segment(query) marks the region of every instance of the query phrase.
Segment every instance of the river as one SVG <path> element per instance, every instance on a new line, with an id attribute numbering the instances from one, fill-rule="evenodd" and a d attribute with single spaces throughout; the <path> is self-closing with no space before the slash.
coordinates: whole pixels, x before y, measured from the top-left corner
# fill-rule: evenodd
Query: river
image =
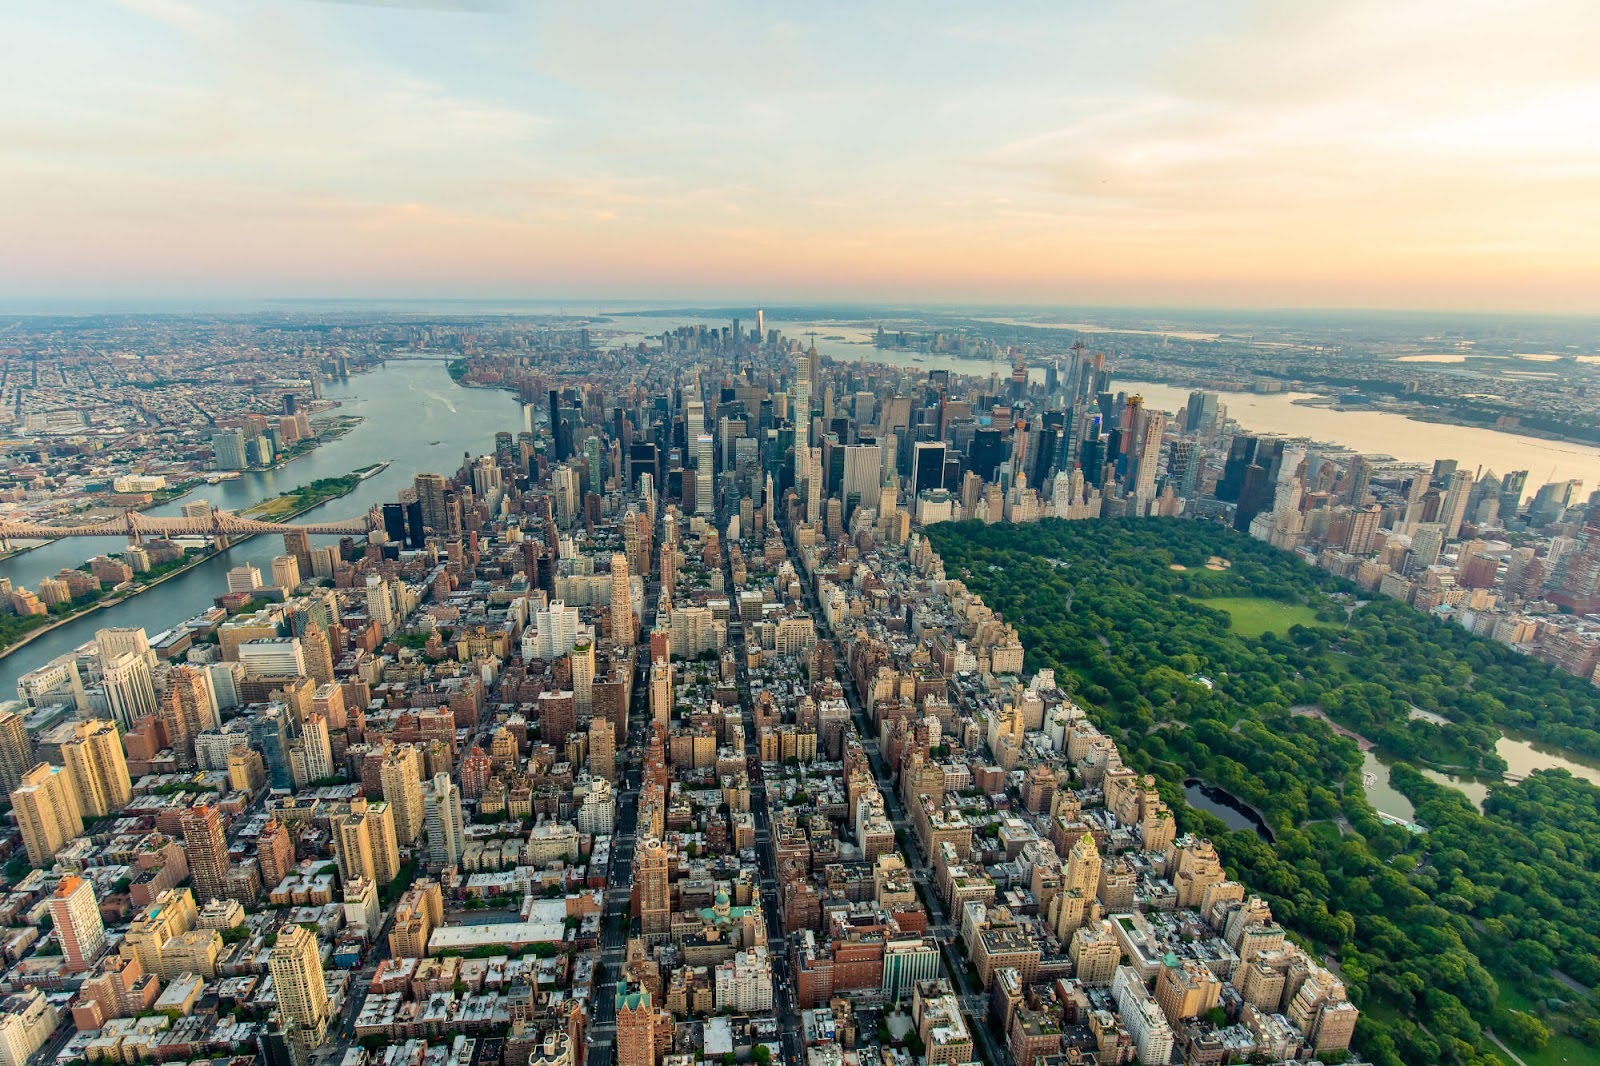
<path id="1" fill-rule="evenodd" d="M 238 480 L 200 487 L 182 499 L 152 510 L 152 514 L 179 514 L 183 503 L 204 499 L 232 511 L 319 478 L 340 476 L 365 466 L 393 459 L 389 468 L 361 483 L 352 493 L 307 512 L 298 522 L 321 516 L 333 520 L 361 516 L 374 504 L 392 501 L 420 470 L 450 474 L 460 466 L 464 452 L 476 455 L 491 451 L 496 430 L 520 431 L 521 409 L 513 394 L 499 390 L 462 388 L 450 380 L 442 360 L 394 361 L 345 382 L 328 382 L 323 395 L 342 404 L 337 413 L 364 419 L 354 430 L 275 470 L 248 472 Z M 61 626 L 0 661 L 0 698 L 10 698 L 19 676 L 93 638 L 95 631 L 108 626 L 143 626 L 152 635 L 198 613 L 226 590 L 226 571 L 248 562 L 269 573 L 271 558 L 284 552 L 281 536 L 259 536 L 231 548 L 144 593 Z M 0 563 L 0 575 L 33 589 L 41 578 L 123 545 L 121 535 L 104 538 L 71 538 L 55 541 Z"/>

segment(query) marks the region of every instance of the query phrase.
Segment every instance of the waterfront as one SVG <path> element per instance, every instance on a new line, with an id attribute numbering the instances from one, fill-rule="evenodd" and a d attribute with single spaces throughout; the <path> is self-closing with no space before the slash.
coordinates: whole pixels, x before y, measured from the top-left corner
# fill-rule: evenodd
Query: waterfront
<path id="1" fill-rule="evenodd" d="M 311 509 L 307 514 L 335 520 L 360 516 L 374 504 L 393 500 L 418 471 L 452 472 L 461 465 L 463 454 L 490 451 L 496 430 L 520 430 L 521 410 L 513 394 L 497 390 L 459 388 L 448 378 L 443 361 L 398 361 L 345 382 L 328 382 L 324 395 L 343 404 L 337 413 L 363 417 L 362 423 L 347 434 L 278 469 L 249 472 L 239 479 L 201 487 L 181 500 L 151 510 L 156 515 L 179 515 L 183 503 L 204 499 L 229 510 L 237 510 L 320 478 L 343 476 L 360 467 L 393 459 L 386 470 L 361 482 L 354 492 Z M 263 535 L 222 551 L 189 570 L 138 596 L 83 616 L 37 639 L 0 662 L 0 694 L 10 696 L 20 675 L 91 639 L 98 628 L 138 624 L 154 634 L 198 613 L 226 590 L 226 571 L 248 562 L 268 573 L 272 557 L 283 553 L 281 537 Z M 75 567 L 96 554 L 121 549 L 122 537 L 61 539 L 0 562 L 0 575 L 28 588 L 64 567 Z"/>

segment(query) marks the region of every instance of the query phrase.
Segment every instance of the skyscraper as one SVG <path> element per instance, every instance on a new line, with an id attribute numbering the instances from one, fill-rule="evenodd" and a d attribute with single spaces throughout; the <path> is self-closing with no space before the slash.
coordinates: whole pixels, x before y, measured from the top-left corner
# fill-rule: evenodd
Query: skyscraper
<path id="1" fill-rule="evenodd" d="M 60 849 L 83 833 L 82 815 L 69 774 L 61 768 L 40 761 L 22 776 L 21 785 L 11 795 L 14 816 L 21 832 L 30 863 L 38 867 L 47 867 Z"/>
<path id="2" fill-rule="evenodd" d="M 80 973 L 89 969 L 104 951 L 107 942 L 104 927 L 91 884 L 76 875 L 69 875 L 61 879 L 50 899 L 49 907 L 54 927 L 69 973 Z"/>
<path id="3" fill-rule="evenodd" d="M 594 642 L 586 637 L 578 640 L 573 647 L 570 657 L 573 691 L 577 715 L 580 719 L 590 714 L 593 708 L 593 684 L 595 671 Z"/>
<path id="4" fill-rule="evenodd" d="M 435 775 L 424 794 L 424 805 L 430 870 L 437 870 L 458 865 L 464 842 L 464 828 L 460 792 L 448 773 L 440 773 Z"/>
<path id="5" fill-rule="evenodd" d="M 715 441 L 713 435 L 707 432 L 702 432 L 693 439 L 693 447 L 696 460 L 696 513 L 709 514 L 714 510 L 716 477 L 715 460 Z"/>
<path id="6" fill-rule="evenodd" d="M 636 635 L 636 628 L 632 606 L 630 572 L 628 556 L 622 553 L 612 553 L 611 564 L 610 623 L 612 641 L 619 643 L 633 643 Z"/>
<path id="7" fill-rule="evenodd" d="M 74 722 L 72 738 L 61 745 L 61 752 L 65 768 L 71 776 L 82 814 L 87 817 L 102 817 L 121 811 L 132 800 L 131 780 L 120 735 L 111 721 L 101 719 L 88 722 Z"/>
<path id="8" fill-rule="evenodd" d="M 405 744 L 389 751 L 383 759 L 380 776 L 383 796 L 392 809 L 396 835 L 400 846 L 411 846 L 423 830 L 425 817 L 421 783 L 421 755 L 413 745 Z"/>
<path id="9" fill-rule="evenodd" d="M 615 1007 L 617 1034 L 616 1066 L 655 1066 L 657 1013 L 652 1006 L 649 992 L 643 990 L 627 992 L 619 991 Z"/>
<path id="10" fill-rule="evenodd" d="M 1440 510 L 1440 522 L 1444 528 L 1444 535 L 1447 541 L 1457 539 L 1464 519 L 1474 479 L 1470 472 L 1462 470 L 1454 470 L 1448 475 L 1447 488 Z"/>
<path id="11" fill-rule="evenodd" d="M 588 731 L 589 769 L 592 776 L 615 782 L 616 778 L 615 753 L 616 731 L 611 719 L 596 715 L 591 721 Z"/>
<path id="12" fill-rule="evenodd" d="M 132 652 L 123 652 L 102 665 L 102 683 L 108 705 L 114 719 L 124 732 L 131 731 L 138 718 L 158 713 L 158 704 L 150 668 L 144 658 Z"/>
<path id="13" fill-rule="evenodd" d="M 181 816 L 180 823 L 184 837 L 186 857 L 192 878 L 195 897 L 201 903 L 225 896 L 224 884 L 228 870 L 228 860 L 225 834 L 217 808 L 203 803 L 192 808 Z"/>
<path id="14" fill-rule="evenodd" d="M 26 721 L 20 712 L 22 704 L 10 703 L 0 707 L 0 789 L 8 794 L 20 786 L 23 774 L 37 761 L 34 756 L 32 741 L 26 729 Z"/>
<path id="15" fill-rule="evenodd" d="M 268 960 L 284 1028 L 298 1032 L 308 1047 L 320 1046 L 327 1034 L 330 1010 L 317 935 L 303 925 L 290 925 L 281 930 Z"/>
<path id="16" fill-rule="evenodd" d="M 334 818 L 333 823 L 333 847 L 340 870 L 341 881 L 346 883 L 359 877 L 377 883 L 377 872 L 371 830 L 367 819 L 364 800 L 352 801 L 350 813 Z"/>
<path id="17" fill-rule="evenodd" d="M 659 838 L 650 838 L 639 848 L 637 878 L 640 903 L 641 929 L 647 940 L 652 942 L 666 936 L 670 931 L 670 888 L 668 876 L 668 855 L 666 847 Z"/>
<path id="18" fill-rule="evenodd" d="M 433 473 L 419 473 L 414 478 L 413 484 L 421 511 L 424 526 L 442 534 L 448 529 L 446 497 L 447 484 L 444 476 Z"/>

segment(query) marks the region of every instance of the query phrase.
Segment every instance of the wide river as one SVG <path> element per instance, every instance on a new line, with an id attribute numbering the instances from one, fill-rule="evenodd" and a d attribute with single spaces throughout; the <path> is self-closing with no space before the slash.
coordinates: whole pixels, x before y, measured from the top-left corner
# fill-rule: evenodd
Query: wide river
<path id="1" fill-rule="evenodd" d="M 394 460 L 387 469 L 361 483 L 354 492 L 308 512 L 300 521 L 321 517 L 333 520 L 359 516 L 375 504 L 392 501 L 420 470 L 449 474 L 461 466 L 463 453 L 480 454 L 491 451 L 496 430 L 520 431 L 521 408 L 510 392 L 459 387 L 449 378 L 442 360 L 395 361 L 345 382 L 328 382 L 324 395 L 341 403 L 338 413 L 359 416 L 364 420 L 349 433 L 276 470 L 249 472 L 238 480 L 200 487 L 182 499 L 153 510 L 153 514 L 179 514 L 183 503 L 204 499 L 232 511 L 319 478 L 340 476 L 372 464 Z M 18 676 L 93 638 L 95 631 L 108 626 L 143 626 L 152 635 L 196 614 L 226 591 L 226 571 L 249 562 L 269 574 L 271 558 L 284 552 L 281 536 L 260 536 L 241 543 L 142 594 L 64 625 L 0 660 L 0 699 L 12 697 Z M 108 551 L 118 550 L 126 541 L 116 536 L 104 538 L 70 538 L 52 542 L 0 563 L 0 573 L 18 585 L 36 588 L 39 579 Z"/>

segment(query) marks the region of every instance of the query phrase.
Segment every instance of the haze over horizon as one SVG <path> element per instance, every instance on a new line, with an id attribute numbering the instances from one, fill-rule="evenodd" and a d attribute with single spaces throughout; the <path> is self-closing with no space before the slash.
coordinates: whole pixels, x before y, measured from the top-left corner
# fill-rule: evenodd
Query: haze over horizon
<path id="1" fill-rule="evenodd" d="M 518 2 L 368 3 L 100 1 L 10 12 L 0 82 L 10 106 L 0 118 L 0 231 L 8 235 L 0 280 L 8 302 L 450 297 L 593 299 L 596 292 L 677 301 L 889 301 L 1058 306 L 1446 309 L 1600 313 L 1600 89 L 1600 8 L 1573 0 L 1522 3 L 1358 2 L 1315 7 L 1253 3 L 1023 4 L 992 24 L 959 7 L 894 3 L 799 12 L 721 2 L 669 14 L 638 3 L 547 13 Z"/>

